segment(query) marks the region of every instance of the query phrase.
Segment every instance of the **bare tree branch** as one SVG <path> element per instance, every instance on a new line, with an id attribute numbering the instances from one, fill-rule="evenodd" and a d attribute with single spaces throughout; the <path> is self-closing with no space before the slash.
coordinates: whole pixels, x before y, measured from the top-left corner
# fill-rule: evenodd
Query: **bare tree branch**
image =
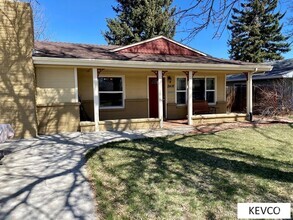
<path id="1" fill-rule="evenodd" d="M 190 42 L 199 32 L 212 26 L 216 30 L 211 38 L 220 38 L 225 30 L 230 19 L 232 13 L 232 9 L 239 7 L 241 3 L 245 3 L 247 1 L 243 0 L 192 0 L 188 8 L 179 8 L 176 14 L 178 22 L 178 24 L 184 24 L 183 26 L 188 27 L 178 31 L 181 32 L 187 33 L 187 36 L 181 40 Z M 290 6 L 293 13 L 293 5 L 292 0 L 280 0 L 280 2 L 286 6 Z M 293 17 L 288 19 L 288 25 L 292 26 L 293 22 Z M 293 26 L 290 32 L 291 36 L 293 36 Z"/>
<path id="2" fill-rule="evenodd" d="M 213 38 L 216 38 L 221 36 L 223 32 L 226 28 L 228 22 L 231 15 L 232 9 L 245 0 L 221 0 L 217 1 L 213 0 L 198 0 L 196 1 L 192 1 L 190 7 L 183 9 L 179 9 L 177 13 L 179 23 L 184 23 L 187 28 L 182 31 L 188 34 L 184 41 L 189 41 L 197 35 L 198 33 L 212 25 L 216 28 Z"/>
<path id="3" fill-rule="evenodd" d="M 258 91 L 258 98 L 256 101 L 256 109 L 261 115 L 266 116 L 288 115 L 289 114 L 293 111 L 293 104 L 292 95 L 291 82 L 285 79 L 278 79 L 280 80 L 275 80 L 272 84 L 264 85 L 260 85 L 256 86 L 256 87 Z"/>
<path id="4" fill-rule="evenodd" d="M 22 0 L 20 1 L 30 3 L 33 11 L 34 30 L 34 36 L 35 40 L 42 40 L 46 41 L 50 39 L 49 38 L 47 31 L 47 20 L 46 20 L 44 11 L 40 4 L 38 0 Z"/>

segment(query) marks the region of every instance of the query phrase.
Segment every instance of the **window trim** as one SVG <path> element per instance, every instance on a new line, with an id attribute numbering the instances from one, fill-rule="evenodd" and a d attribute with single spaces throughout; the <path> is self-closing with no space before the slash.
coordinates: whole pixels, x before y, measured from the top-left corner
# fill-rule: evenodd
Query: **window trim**
<path id="1" fill-rule="evenodd" d="M 186 106 L 187 104 L 187 95 L 188 91 L 187 84 L 187 80 L 185 76 L 176 76 L 175 87 L 175 102 L 177 106 Z M 197 75 L 193 76 L 192 80 L 195 79 L 204 79 L 205 81 L 205 92 L 204 96 L 206 101 L 207 92 L 215 92 L 215 102 L 210 102 L 207 104 L 212 105 L 216 105 L 217 103 L 217 90 L 218 92 L 217 83 L 217 76 L 213 75 L 211 76 L 195 76 Z M 185 78 L 186 82 L 186 89 L 185 104 L 177 104 L 177 78 Z M 207 91 L 207 78 L 211 78 L 215 80 L 215 88 L 214 90 L 208 89 Z M 178 91 L 182 91 L 184 90 L 180 90 Z"/>
<path id="2" fill-rule="evenodd" d="M 177 106 L 186 106 L 187 104 L 187 94 L 188 90 L 187 85 L 187 80 L 186 76 L 176 76 L 175 79 L 175 102 Z M 185 104 L 178 104 L 177 101 L 177 92 L 182 92 L 185 90 L 177 90 L 177 79 L 179 78 L 184 78 L 186 83 L 185 96 Z"/>
<path id="3" fill-rule="evenodd" d="M 208 92 L 214 92 L 214 97 L 215 95 L 214 100 L 214 102 L 210 103 L 207 104 L 212 105 L 216 105 L 217 101 L 217 91 L 216 93 L 217 89 L 217 78 L 214 76 L 206 76 L 205 79 L 205 99 L 206 101 L 207 93 Z M 207 88 L 207 79 L 210 78 L 214 79 L 214 90 L 208 89 Z"/>
<path id="4" fill-rule="evenodd" d="M 105 75 L 101 74 L 98 78 L 121 78 L 122 80 L 122 91 L 100 91 L 100 87 L 99 90 L 99 99 L 100 109 L 124 109 L 125 107 L 125 101 L 126 97 L 125 88 L 125 75 Z M 106 94 L 121 94 L 122 92 L 122 106 L 112 106 L 102 107 L 100 101 L 100 95 L 101 93 Z"/>

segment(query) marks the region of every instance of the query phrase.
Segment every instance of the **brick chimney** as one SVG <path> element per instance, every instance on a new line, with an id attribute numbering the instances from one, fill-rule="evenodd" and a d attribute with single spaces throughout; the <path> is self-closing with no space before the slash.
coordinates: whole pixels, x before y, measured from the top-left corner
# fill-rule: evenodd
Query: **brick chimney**
<path id="1" fill-rule="evenodd" d="M 34 45 L 32 10 L 28 3 L 6 0 L 0 0 L 0 123 L 7 123 L 12 125 L 16 133 L 16 138 L 31 137 L 36 136 L 37 132 L 35 95 L 35 75 L 32 57 L 32 53 Z"/>

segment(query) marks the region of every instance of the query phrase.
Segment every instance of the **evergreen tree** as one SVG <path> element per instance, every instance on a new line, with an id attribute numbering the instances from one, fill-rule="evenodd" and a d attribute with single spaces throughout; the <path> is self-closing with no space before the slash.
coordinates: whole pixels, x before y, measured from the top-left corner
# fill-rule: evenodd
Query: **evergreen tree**
<path id="1" fill-rule="evenodd" d="M 174 18 L 175 8 L 172 8 L 171 5 L 173 0 L 117 0 L 118 6 L 111 8 L 117 13 L 117 17 L 113 19 L 107 19 L 107 25 L 109 30 L 104 33 L 104 36 L 108 43 L 108 44 L 121 45 L 126 45 L 144 40 L 151 38 L 155 36 L 163 35 L 171 39 L 174 36 L 176 23 Z"/>
<path id="2" fill-rule="evenodd" d="M 231 40 L 227 41 L 230 46 L 229 54 L 231 59 L 243 61 L 255 62 L 257 63 L 266 61 L 279 60 L 284 59 L 280 54 L 290 51 L 290 45 L 287 43 L 288 37 L 284 36 L 281 32 L 283 26 L 280 24 L 280 20 L 286 15 L 275 11 L 279 0 L 249 0 L 246 4 L 241 3 L 241 10 L 234 8 L 231 20 L 228 28 L 231 32 Z"/>

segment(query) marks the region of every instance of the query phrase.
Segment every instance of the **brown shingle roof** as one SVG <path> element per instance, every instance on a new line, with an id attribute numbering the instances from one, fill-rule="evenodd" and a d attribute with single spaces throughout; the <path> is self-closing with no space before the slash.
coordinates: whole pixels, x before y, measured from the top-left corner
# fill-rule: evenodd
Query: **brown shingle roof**
<path id="1" fill-rule="evenodd" d="M 36 41 L 33 57 L 42 57 L 65 58 L 91 59 L 131 61 L 161 62 L 182 63 L 192 63 L 215 64 L 234 64 L 239 65 L 252 64 L 236 61 L 221 59 L 216 58 L 211 56 L 195 56 L 173 55 L 148 54 L 128 53 L 120 53 L 111 51 L 120 47 L 118 46 L 110 46 L 98 45 L 82 44 L 70 43 L 54 42 Z"/>

